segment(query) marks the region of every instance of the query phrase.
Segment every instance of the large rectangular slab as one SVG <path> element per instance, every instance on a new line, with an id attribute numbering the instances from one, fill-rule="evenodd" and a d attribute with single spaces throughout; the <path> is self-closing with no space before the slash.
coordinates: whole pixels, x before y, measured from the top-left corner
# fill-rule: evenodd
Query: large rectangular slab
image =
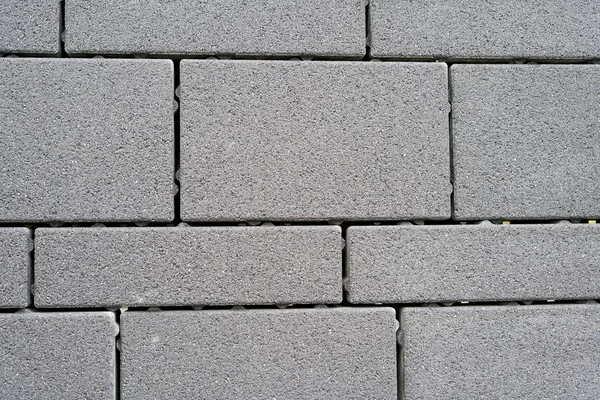
<path id="1" fill-rule="evenodd" d="M 35 303 L 37 307 L 95 307 L 181 305 L 336 303 L 342 302 L 342 246 L 341 229 L 336 226 L 294 227 L 199 227 L 177 228 L 44 228 L 36 230 L 35 285 Z"/>
<path id="2" fill-rule="evenodd" d="M 29 306 L 30 290 L 30 265 L 31 263 L 29 254 L 33 246 L 30 230 L 26 228 L 0 228 L 0 308 L 23 308 Z"/>
<path id="3" fill-rule="evenodd" d="M 452 65 L 451 72 L 453 151 L 454 157 L 454 218 L 461 220 L 496 219 L 555 219 L 600 217 L 600 91 L 600 65 Z"/>
<path id="4" fill-rule="evenodd" d="M 118 0 L 106 0 L 99 2 L 84 0 L 67 0 L 66 5 L 66 50 L 70 53 L 116 54 L 233 55 L 289 56 L 293 55 L 361 58 L 366 52 L 365 9 L 363 0 L 341 0 L 331 1 L 309 0 L 275 0 L 251 1 L 225 0 L 213 1 L 179 0 L 170 1 L 156 0 L 125 2 Z"/>
<path id="5" fill-rule="evenodd" d="M 583 299 L 600 298 L 600 225 L 572 224 L 512 225 L 495 225 L 489 223 L 477 225 L 373 226 L 350 226 L 347 235 L 348 263 L 346 289 L 352 303 L 384 303 L 527 300 L 568 299 Z"/>
<path id="6" fill-rule="evenodd" d="M 467 0 L 370 0 L 371 54 L 375 57 L 387 57 L 449 59 L 583 59 L 600 58 L 600 47 L 597 40 L 600 35 L 600 2 L 584 0 L 477 1 Z"/>
<path id="7" fill-rule="evenodd" d="M 60 50 L 60 0 L 40 0 L 12 1 L 8 0 L 0 2 L 0 53 L 38 54 L 57 55 Z"/>
<path id="8" fill-rule="evenodd" d="M 207 311 L 124 312 L 121 317 L 121 399 L 126 400 L 157 398 L 196 399 L 199 397 L 216 400 L 253 399 L 357 399 L 396 400 L 396 327 L 395 310 L 390 308 L 330 309 Z"/>
<path id="9" fill-rule="evenodd" d="M 0 221 L 20 222 L 77 221 L 169 221 L 174 217 L 173 187 L 174 183 L 173 132 L 173 63 L 167 60 L 47 59 L 0 58 L 0 146 Z"/>
<path id="10" fill-rule="evenodd" d="M 404 400 L 420 399 L 522 399 L 526 400 L 555 398 L 580 400 L 597 398 L 600 379 L 600 305 L 596 304 L 559 305 L 427 308 L 406 308 L 401 311 L 401 326 L 403 338 Z"/>
<path id="11" fill-rule="evenodd" d="M 450 217 L 450 199 L 447 64 L 414 63 L 184 60 L 181 64 L 181 215 L 183 220 L 203 221 L 224 220 L 338 220 L 443 219 Z"/>
<path id="12" fill-rule="evenodd" d="M 118 330 L 113 313 L 105 312 L 71 313 L 48 313 L 29 312 L 12 314 L 0 314 L 0 398 L 7 400 L 29 399 L 33 400 L 52 399 L 78 400 L 83 399 L 114 400 L 116 395 L 115 378 L 115 340 Z"/>

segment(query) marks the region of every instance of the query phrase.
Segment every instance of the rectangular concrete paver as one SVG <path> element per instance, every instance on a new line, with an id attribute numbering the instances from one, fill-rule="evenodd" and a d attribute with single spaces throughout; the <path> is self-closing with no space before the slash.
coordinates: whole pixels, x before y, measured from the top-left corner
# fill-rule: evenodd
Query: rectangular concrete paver
<path id="1" fill-rule="evenodd" d="M 35 287 L 35 303 L 37 307 L 79 307 L 187 305 L 335 303 L 342 302 L 342 246 L 341 229 L 337 226 L 297 226 L 293 227 L 220 227 L 156 228 L 44 228 L 36 230 Z"/>
<path id="2" fill-rule="evenodd" d="M 473 301 L 531 300 L 564 299 L 600 299 L 600 225 L 574 224 L 512 225 L 495 225 L 488 223 L 477 225 L 413 226 L 356 226 L 349 228 L 347 236 L 348 263 L 346 289 L 352 303 L 387 303 Z"/>
<path id="3" fill-rule="evenodd" d="M 396 378 L 396 327 L 395 310 L 390 308 L 330 309 L 319 309 L 204 311 L 125 312 L 121 317 L 121 399 L 126 400 L 158 398 L 230 400 L 239 399 L 352 399 L 393 400 L 397 399 Z"/>
<path id="4" fill-rule="evenodd" d="M 197 221 L 232 220 L 334 220 L 443 219 L 450 217 L 450 201 L 447 66 L 442 63 L 393 63 L 183 60 L 181 64 L 181 215 L 183 220 Z"/>
<path id="5" fill-rule="evenodd" d="M 545 219 L 592 218 L 600 216 L 600 98 L 600 65 L 458 65 L 451 67 L 453 155 L 454 159 L 454 218 L 461 220 L 506 219 Z"/>
<path id="6" fill-rule="evenodd" d="M 30 288 L 30 252 L 33 247 L 33 243 L 31 237 L 31 232 L 26 228 L 0 228 L 0 308 L 23 308 L 29 306 Z"/>
<path id="7" fill-rule="evenodd" d="M 600 35 L 600 2 L 587 0 L 516 0 L 494 1 L 450 0 L 370 0 L 371 54 L 375 57 L 385 57 L 451 59 L 585 59 L 600 58 L 600 47 L 597 40 Z"/>
<path id="8" fill-rule="evenodd" d="M 67 0 L 66 5 L 66 50 L 70 53 L 119 54 L 238 55 L 287 56 L 295 55 L 310 56 L 362 58 L 366 51 L 365 8 L 363 0 L 339 0 L 331 1 L 309 0 L 274 0 L 252 1 L 225 0 L 213 1 L 181 0 L 152 0 L 132 2 L 124 2 L 120 0 L 105 0 L 101 2 L 86 0 Z"/>
<path id="9" fill-rule="evenodd" d="M 140 60 L 5 58 L 0 60 L 0 142 L 0 222 L 147 221 L 170 221 L 174 218 L 173 101 L 173 63 L 169 60 Z"/>
<path id="10" fill-rule="evenodd" d="M 403 338 L 404 400 L 484 399 L 558 399 L 591 400 L 597 398 L 600 379 L 600 304 L 563 304 L 561 305 L 422 308 L 406 308 L 401 311 L 401 327 Z"/>
<path id="11" fill-rule="evenodd" d="M 118 330 L 113 313 L 105 312 L 71 313 L 49 313 L 27 312 L 12 314 L 0 314 L 0 397 L 4 400 L 32 400 L 53 399 L 76 400 L 83 399 L 112 400 L 116 399 L 115 370 L 115 340 Z"/>
<path id="12" fill-rule="evenodd" d="M 13 53 L 39 55 L 43 54 L 50 55 L 57 55 L 60 50 L 60 0 L 29 0 L 25 1 L 11 0 L 0 1 L 0 53 Z"/>

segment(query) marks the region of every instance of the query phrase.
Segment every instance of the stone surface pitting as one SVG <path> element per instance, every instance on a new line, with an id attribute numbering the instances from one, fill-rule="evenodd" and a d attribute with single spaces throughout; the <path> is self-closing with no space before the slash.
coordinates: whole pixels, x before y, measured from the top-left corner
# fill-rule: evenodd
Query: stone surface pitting
<path id="1" fill-rule="evenodd" d="M 217 400 L 250 399 L 378 399 L 393 400 L 397 399 L 396 376 L 396 334 L 397 322 L 394 308 L 320 308 L 315 309 L 265 310 L 124 312 L 121 316 L 121 393 L 123 399 L 174 398 L 182 400 L 204 398 Z"/>
<path id="2" fill-rule="evenodd" d="M 23 308 L 29 306 L 30 290 L 29 286 L 30 278 L 30 252 L 33 246 L 30 229 L 25 228 L 0 228 L 0 308 Z"/>
<path id="3" fill-rule="evenodd" d="M 57 55 L 60 50 L 60 0 L 29 0 L 25 1 L 13 0 L 5 0 L 0 3 L 0 53 L 10 53 L 44 55 Z"/>

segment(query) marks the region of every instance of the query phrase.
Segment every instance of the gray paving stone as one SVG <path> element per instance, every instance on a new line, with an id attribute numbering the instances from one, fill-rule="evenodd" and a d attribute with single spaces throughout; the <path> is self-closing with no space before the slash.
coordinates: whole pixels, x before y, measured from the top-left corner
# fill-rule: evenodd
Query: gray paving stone
<path id="1" fill-rule="evenodd" d="M 181 214 L 183 220 L 198 221 L 225 220 L 337 220 L 444 219 L 450 217 L 450 203 L 447 68 L 443 63 L 400 63 L 184 60 L 181 64 Z"/>
<path id="2" fill-rule="evenodd" d="M 388 308 L 324 309 L 210 311 L 125 312 L 121 317 L 121 399 L 126 400 L 157 398 L 232 400 L 237 399 L 396 399 L 396 327 L 395 310 Z"/>
<path id="3" fill-rule="evenodd" d="M 596 399 L 598 395 L 600 372 L 600 306 L 596 304 L 564 304 L 560 305 L 421 308 L 404 308 L 401 312 L 401 327 L 403 335 L 404 400 L 446 399 L 563 399 L 588 400 Z"/>
<path id="4" fill-rule="evenodd" d="M 5 400 L 82 399 L 114 400 L 116 395 L 115 378 L 115 337 L 119 331 L 113 313 L 105 312 L 71 313 L 51 313 L 27 312 L 26 313 L 0 314 L 0 398 Z"/>
<path id="5" fill-rule="evenodd" d="M 600 2 L 585 0 L 476 1 L 468 0 L 371 0 L 370 13 L 371 39 L 371 54 L 375 57 L 388 57 L 446 59 L 584 59 L 600 58 L 600 47 L 597 42 L 600 35 Z"/>
<path id="6" fill-rule="evenodd" d="M 349 228 L 347 235 L 348 263 L 346 289 L 352 303 L 384 303 L 529 300 L 566 299 L 600 299 L 600 225 L 572 224 L 512 225 L 494 225 L 489 223 L 480 225 L 410 226 L 357 226 Z"/>
<path id="7" fill-rule="evenodd" d="M 0 308 L 23 308 L 29 306 L 30 260 L 29 253 L 33 246 L 30 230 L 24 228 L 0 228 Z"/>
<path id="8" fill-rule="evenodd" d="M 454 171 L 454 217 L 459 220 L 512 219 L 558 219 L 600 217 L 600 139 L 600 65 L 453 65 L 451 71 Z"/>
<path id="9" fill-rule="evenodd" d="M 173 66 L 170 60 L 45 59 L 0 58 L 0 120 L 4 121 L 0 127 L 0 147 L 3 151 L 0 166 L 0 222 L 83 221 L 171 221 L 174 215 L 173 186 L 174 173 L 173 150 Z"/>
<path id="10" fill-rule="evenodd" d="M 60 0 L 29 0 L 25 1 L 5 0 L 0 3 L 0 53 L 38 54 L 57 55 L 60 50 Z"/>
<path id="11" fill-rule="evenodd" d="M 66 5 L 66 50 L 70 53 L 119 54 L 232 55 L 251 55 L 288 56 L 292 55 L 361 58 L 366 52 L 365 7 L 363 0 L 338 0 L 334 1 L 306 0 L 270 0 L 241 2 L 237 0 L 204 1 L 190 0 L 149 0 L 141 2 L 124 2 L 120 0 L 107 0 L 100 2 L 85 0 L 67 0 Z"/>
<path id="12" fill-rule="evenodd" d="M 91 307 L 185 305 L 341 303 L 342 299 L 342 247 L 341 228 L 337 226 L 273 227 L 104 228 L 44 228 L 36 230 L 35 285 L 35 303 L 37 307 Z"/>

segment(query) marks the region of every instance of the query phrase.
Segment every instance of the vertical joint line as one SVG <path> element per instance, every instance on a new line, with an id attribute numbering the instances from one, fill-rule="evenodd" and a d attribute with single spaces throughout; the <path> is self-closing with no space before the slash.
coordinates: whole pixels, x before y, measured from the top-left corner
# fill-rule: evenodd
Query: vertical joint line
<path id="1" fill-rule="evenodd" d="M 65 0 L 61 0 L 59 3 L 59 57 L 61 58 L 66 57 L 64 39 L 65 41 L 65 27 L 66 23 L 65 10 Z"/>
<path id="2" fill-rule="evenodd" d="M 344 246 L 342 250 L 342 304 L 349 304 L 348 298 L 348 294 L 346 288 L 346 281 L 348 277 L 348 249 L 347 232 L 348 226 L 342 224 L 340 226 L 342 231 L 341 233 Z"/>
<path id="3" fill-rule="evenodd" d="M 121 330 L 120 318 L 121 310 L 117 310 L 114 312 L 115 316 L 115 320 L 119 329 L 118 333 L 115 337 L 115 400 L 121 400 L 121 370 L 120 366 L 121 362 L 121 352 L 120 348 Z"/>
<path id="4" fill-rule="evenodd" d="M 31 249 L 28 255 L 29 264 L 28 269 L 28 275 L 27 279 L 28 285 L 28 301 L 29 305 L 28 308 L 35 308 L 34 303 L 34 288 L 35 280 L 34 282 L 35 273 L 34 275 L 35 245 L 35 230 L 32 226 L 30 229 L 30 241 Z"/>
<path id="5" fill-rule="evenodd" d="M 181 104 L 177 90 L 180 85 L 180 60 L 178 59 L 173 60 L 174 66 L 174 84 L 173 95 L 174 101 L 178 102 L 178 106 L 174 114 L 174 143 L 173 141 L 174 149 L 174 184 L 177 185 L 177 191 L 174 197 L 174 222 L 178 224 L 181 222 L 180 207 L 180 196 L 181 186 L 178 178 L 179 174 L 178 174 L 180 167 L 180 116 Z"/>
<path id="6" fill-rule="evenodd" d="M 451 218 L 454 219 L 454 209 L 455 211 L 454 202 L 455 189 L 454 168 L 453 143 L 453 123 L 452 118 L 453 112 L 452 97 L 451 74 L 451 64 L 447 63 L 448 95 L 448 100 L 450 109 L 448 115 L 448 123 L 449 145 L 449 154 L 450 176 L 450 182 L 452 186 L 452 190 L 450 198 L 451 202 Z"/>
<path id="7" fill-rule="evenodd" d="M 370 11 L 370 0 L 366 0 L 365 3 L 365 40 L 366 44 L 365 55 L 362 61 L 369 61 L 371 58 L 371 34 Z"/>

